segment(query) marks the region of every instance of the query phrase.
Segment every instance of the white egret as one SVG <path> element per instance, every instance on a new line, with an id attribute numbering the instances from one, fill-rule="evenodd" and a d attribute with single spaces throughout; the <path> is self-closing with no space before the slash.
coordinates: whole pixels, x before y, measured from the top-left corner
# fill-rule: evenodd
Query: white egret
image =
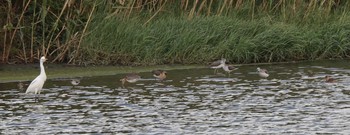
<path id="1" fill-rule="evenodd" d="M 44 67 L 43 63 L 47 60 L 44 56 L 40 58 L 40 72 L 39 76 L 36 77 L 31 83 L 28 88 L 27 87 L 26 93 L 29 93 L 40 94 L 40 93 L 45 82 L 47 78 Z"/>

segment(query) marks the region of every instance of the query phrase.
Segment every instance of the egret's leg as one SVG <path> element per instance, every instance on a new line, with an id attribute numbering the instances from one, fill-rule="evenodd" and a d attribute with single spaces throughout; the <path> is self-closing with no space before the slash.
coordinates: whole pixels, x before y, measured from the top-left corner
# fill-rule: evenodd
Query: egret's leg
<path id="1" fill-rule="evenodd" d="M 35 102 L 38 102 L 39 101 L 39 97 L 38 94 L 35 94 Z"/>

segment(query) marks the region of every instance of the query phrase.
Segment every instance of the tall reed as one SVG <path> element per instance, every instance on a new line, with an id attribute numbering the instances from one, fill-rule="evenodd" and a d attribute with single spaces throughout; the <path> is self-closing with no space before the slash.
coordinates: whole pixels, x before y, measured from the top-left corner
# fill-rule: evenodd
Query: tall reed
<path id="1" fill-rule="evenodd" d="M 200 63 L 223 57 L 229 57 L 232 61 L 245 63 L 254 62 L 264 62 L 337 57 L 343 58 L 348 56 L 348 42 L 346 37 L 348 24 L 350 3 L 346 0 L 208 0 L 111 0 L 107 1 L 89 0 L 67 0 L 63 1 L 47 0 L 32 0 L 14 1 L 8 0 L 0 4 L 0 15 L 1 19 L 0 23 L 3 27 L 0 38 L 0 51 L 1 63 L 31 63 L 42 55 L 47 55 L 54 62 L 60 62 L 74 64 L 124 64 L 129 65 L 179 63 Z"/>

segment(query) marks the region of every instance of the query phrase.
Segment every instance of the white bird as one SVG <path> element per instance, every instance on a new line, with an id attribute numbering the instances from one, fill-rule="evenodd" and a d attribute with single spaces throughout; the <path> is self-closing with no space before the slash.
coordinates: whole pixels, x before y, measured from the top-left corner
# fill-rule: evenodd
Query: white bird
<path id="1" fill-rule="evenodd" d="M 267 78 L 269 75 L 266 69 L 260 69 L 258 66 L 257 70 L 260 77 Z"/>
<path id="2" fill-rule="evenodd" d="M 226 59 L 224 58 L 223 58 L 220 60 L 215 61 L 210 64 L 210 68 L 216 69 L 214 71 L 214 75 L 216 73 L 217 69 L 222 68 L 225 66 Z"/>
<path id="3" fill-rule="evenodd" d="M 40 93 L 45 82 L 47 78 L 44 67 L 43 63 L 47 60 L 44 56 L 40 58 L 40 72 L 39 76 L 36 77 L 31 83 L 28 88 L 27 87 L 26 93 L 29 93 L 40 94 Z"/>

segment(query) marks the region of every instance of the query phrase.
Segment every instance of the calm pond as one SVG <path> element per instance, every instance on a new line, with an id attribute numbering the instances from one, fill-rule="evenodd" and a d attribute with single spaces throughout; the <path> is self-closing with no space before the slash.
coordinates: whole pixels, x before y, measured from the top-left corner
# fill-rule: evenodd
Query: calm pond
<path id="1" fill-rule="evenodd" d="M 70 83 L 70 79 L 51 79 L 47 80 L 38 101 L 31 95 L 24 94 L 27 86 L 23 88 L 18 87 L 19 82 L 0 83 L 0 113 L 1 119 L 0 132 L 4 134 L 82 134 L 119 133 L 142 134 L 268 134 L 328 134 L 346 134 L 350 133 L 350 63 L 345 60 L 336 60 L 332 61 L 322 61 L 266 65 L 258 65 L 262 68 L 268 69 L 270 75 L 267 79 L 263 79 L 258 76 L 255 65 L 240 66 L 238 70 L 232 72 L 230 76 L 222 74 L 214 74 L 214 70 L 207 68 L 168 70 L 168 76 L 166 80 L 162 81 L 155 80 L 150 72 L 139 73 L 143 79 L 135 83 L 128 83 L 122 88 L 120 80 L 125 74 L 89 77 L 80 78 L 81 83 L 75 86 Z M 327 74 L 338 81 L 334 83 L 325 83 L 324 78 Z M 31 82 L 22 82 L 26 84 Z"/>

